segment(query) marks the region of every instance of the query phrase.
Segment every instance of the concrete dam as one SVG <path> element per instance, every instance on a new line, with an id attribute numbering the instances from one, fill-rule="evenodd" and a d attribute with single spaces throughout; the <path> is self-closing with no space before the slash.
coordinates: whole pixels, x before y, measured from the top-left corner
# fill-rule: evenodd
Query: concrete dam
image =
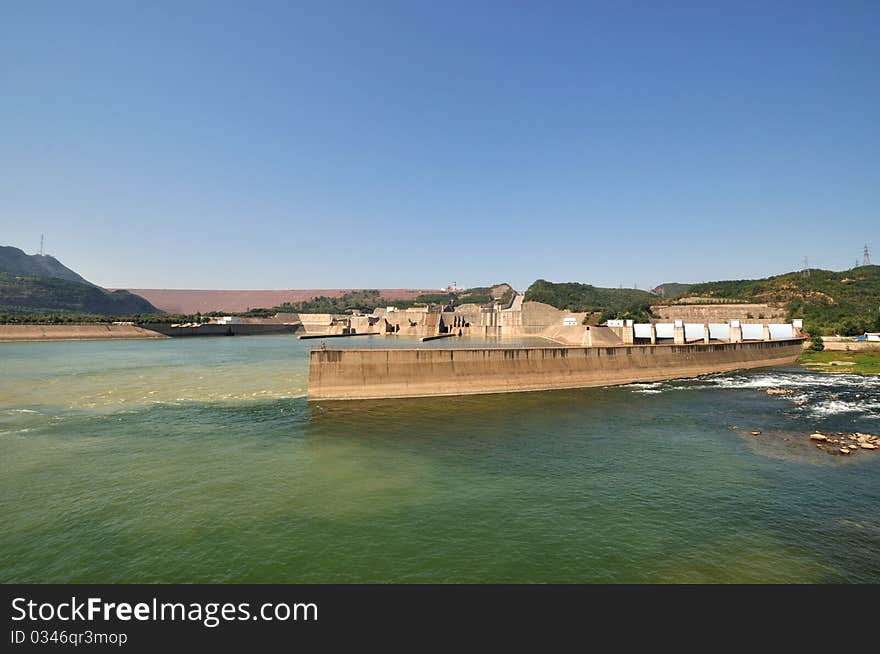
<path id="1" fill-rule="evenodd" d="M 578 347 L 574 346 L 514 348 L 351 350 L 315 350 L 310 353 L 308 400 L 348 400 L 440 396 L 535 391 L 613 385 L 690 377 L 742 369 L 793 364 L 802 350 L 804 338 L 798 336 L 781 340 Z"/>

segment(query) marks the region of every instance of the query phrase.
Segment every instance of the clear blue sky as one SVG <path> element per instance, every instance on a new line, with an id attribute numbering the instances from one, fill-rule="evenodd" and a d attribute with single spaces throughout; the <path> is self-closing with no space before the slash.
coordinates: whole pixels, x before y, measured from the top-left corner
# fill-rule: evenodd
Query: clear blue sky
<path id="1" fill-rule="evenodd" d="M 508 281 L 522 289 L 537 277 L 610 286 L 761 276 L 799 268 L 807 255 L 811 266 L 841 269 L 852 266 L 866 241 L 880 252 L 880 2 L 388 2 L 60 2 L 0 0 L 0 242 L 35 252 L 45 232 L 48 251 L 99 285 L 127 287 L 216 288 L 433 287 Z"/>

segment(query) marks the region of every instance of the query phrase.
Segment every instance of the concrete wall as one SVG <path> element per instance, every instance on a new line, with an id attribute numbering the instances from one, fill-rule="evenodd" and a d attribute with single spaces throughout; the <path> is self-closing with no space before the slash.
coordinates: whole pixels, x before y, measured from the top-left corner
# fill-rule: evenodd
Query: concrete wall
<path id="1" fill-rule="evenodd" d="M 735 320 L 761 322 L 778 322 L 778 319 L 785 317 L 785 310 L 765 304 L 744 304 L 708 304 L 686 305 L 657 305 L 650 307 L 657 320 L 669 321 L 674 320 L 681 320 L 688 323 L 720 323 Z M 752 319 L 746 317 L 751 313 Z M 757 317 L 763 315 L 762 320 Z"/>
<path id="2" fill-rule="evenodd" d="M 392 312 L 386 312 L 382 315 L 389 325 L 389 329 L 400 335 L 421 337 L 437 335 L 439 331 L 439 324 L 442 316 L 449 316 L 449 322 L 451 322 L 452 313 L 442 314 L 438 311 L 429 311 L 424 307 L 418 307 Z"/>
<path id="3" fill-rule="evenodd" d="M 301 326 L 302 331 L 307 334 L 341 334 L 348 328 L 350 316 L 344 315 L 309 313 L 299 313 L 298 316 Z"/>
<path id="4" fill-rule="evenodd" d="M 125 339 L 164 338 L 162 334 L 133 325 L 95 324 L 85 324 L 83 325 L 0 325 L 0 342 L 74 340 Z"/>
<path id="5" fill-rule="evenodd" d="M 578 335 L 576 340 L 579 344 L 583 336 L 584 329 L 581 324 L 586 314 L 582 313 L 564 311 L 540 302 L 521 302 L 521 309 L 504 310 L 488 314 L 484 312 L 481 316 L 481 325 L 491 324 L 495 329 L 493 335 L 505 338 L 515 338 L 527 336 L 539 336 L 563 342 L 572 342 L 574 332 L 569 328 L 560 331 L 565 317 L 574 317 L 579 325 Z M 553 334 L 565 335 L 560 339 L 554 339 Z"/>
<path id="6" fill-rule="evenodd" d="M 550 305 L 538 302 L 529 301 L 522 304 L 522 326 L 532 328 L 538 328 L 538 332 L 550 326 L 562 325 L 564 317 L 569 315 L 578 316 L 582 321 L 584 314 L 572 313 L 558 309 Z"/>
<path id="7" fill-rule="evenodd" d="M 291 325 L 267 322 L 265 323 L 211 324 L 201 324 L 193 326 L 176 326 L 166 323 L 142 323 L 141 326 L 152 334 L 173 337 L 210 336 L 241 336 L 292 333 L 303 332 L 301 325 Z"/>
<path id="8" fill-rule="evenodd" d="M 501 349 L 315 350 L 310 353 L 309 400 L 344 399 L 363 399 L 513 392 L 597 386 L 688 377 L 731 370 L 793 363 L 801 352 L 802 339 L 786 341 L 713 344 L 599 347 L 508 348 Z"/>
<path id="9" fill-rule="evenodd" d="M 333 323 L 334 314 L 300 313 L 298 315 L 299 321 L 305 326 L 328 326 Z"/>
<path id="10" fill-rule="evenodd" d="M 880 344 L 873 342 L 861 341 L 863 342 L 844 340 L 833 340 L 829 337 L 823 337 L 824 349 L 828 351 L 876 351 L 880 352 Z"/>

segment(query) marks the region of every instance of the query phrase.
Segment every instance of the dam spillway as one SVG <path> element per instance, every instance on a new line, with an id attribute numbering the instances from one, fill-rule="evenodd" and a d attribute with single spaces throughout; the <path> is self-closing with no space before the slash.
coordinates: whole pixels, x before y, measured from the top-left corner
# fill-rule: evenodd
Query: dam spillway
<path id="1" fill-rule="evenodd" d="M 794 364 L 803 348 L 804 337 L 790 339 L 723 343 L 620 345 L 605 347 L 552 347 L 445 349 L 391 349 L 315 350 L 310 353 L 308 399 L 313 400 L 347 400 L 484 394 L 551 390 L 668 380 L 743 369 Z"/>

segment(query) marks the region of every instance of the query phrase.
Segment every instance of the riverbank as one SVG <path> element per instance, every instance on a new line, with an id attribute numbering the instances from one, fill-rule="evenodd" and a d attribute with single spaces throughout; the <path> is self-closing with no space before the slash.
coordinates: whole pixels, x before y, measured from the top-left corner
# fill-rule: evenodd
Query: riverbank
<path id="1" fill-rule="evenodd" d="M 843 373 L 869 375 L 880 375 L 880 348 L 855 352 L 839 351 L 819 351 L 805 350 L 798 360 L 801 365 L 814 371 L 829 373 Z"/>
<path id="2" fill-rule="evenodd" d="M 7 342 L 31 342 L 114 339 L 145 339 L 168 338 L 162 334 L 142 328 L 132 324 L 117 324 L 97 323 L 95 324 L 57 324 L 35 325 L 8 324 L 0 325 L 0 343 Z"/>

